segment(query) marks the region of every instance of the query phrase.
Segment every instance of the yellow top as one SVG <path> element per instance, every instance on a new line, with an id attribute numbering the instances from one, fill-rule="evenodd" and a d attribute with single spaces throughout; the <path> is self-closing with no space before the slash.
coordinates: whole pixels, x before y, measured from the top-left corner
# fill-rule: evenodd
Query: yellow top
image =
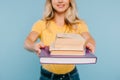
<path id="1" fill-rule="evenodd" d="M 74 29 L 70 30 L 71 29 L 67 26 L 69 25 L 65 25 L 61 27 L 58 27 L 56 23 L 55 22 L 51 20 L 48 25 L 46 25 L 46 21 L 40 20 L 38 21 L 33 25 L 32 30 L 33 31 L 35 31 L 39 33 L 39 37 L 40 39 L 44 44 L 45 45 L 49 46 L 55 39 L 57 33 L 72 33 L 81 34 L 83 32 L 88 32 L 88 30 L 87 26 L 84 21 L 80 21 L 77 25 L 77 30 Z M 71 71 L 76 66 L 72 64 L 71 65 L 69 64 L 70 65 L 66 64 L 42 64 L 43 68 L 44 68 L 49 71 L 57 74 L 64 74 Z"/>

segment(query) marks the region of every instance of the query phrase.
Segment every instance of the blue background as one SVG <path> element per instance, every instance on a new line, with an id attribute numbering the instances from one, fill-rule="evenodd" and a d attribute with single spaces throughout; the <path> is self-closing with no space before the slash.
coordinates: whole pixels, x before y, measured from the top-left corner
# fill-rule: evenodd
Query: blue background
<path id="1" fill-rule="evenodd" d="M 39 79 L 40 69 L 39 58 L 34 54 L 25 50 L 23 46 L 24 42 L 24 41 L 26 37 L 30 31 L 33 24 L 35 22 L 39 19 L 42 18 L 45 0 L 0 0 L 0 80 L 37 80 Z M 88 25 L 90 31 L 92 35 L 95 39 L 97 44 L 96 51 L 96 53 L 95 53 L 98 58 L 98 60 L 97 64 L 87 65 L 77 65 L 80 74 L 81 80 L 120 80 L 120 56 L 120 41 L 120 31 L 120 4 L 120 0 L 76 0 L 79 14 L 80 18 L 84 19 Z"/>

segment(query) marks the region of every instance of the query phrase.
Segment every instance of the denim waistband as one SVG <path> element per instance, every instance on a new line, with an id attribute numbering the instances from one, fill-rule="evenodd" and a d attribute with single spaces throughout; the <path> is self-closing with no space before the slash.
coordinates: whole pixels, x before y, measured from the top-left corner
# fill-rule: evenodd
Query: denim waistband
<path id="1" fill-rule="evenodd" d="M 54 77 L 59 77 L 63 76 L 61 77 L 65 76 L 63 77 L 72 75 L 77 72 L 76 66 L 71 72 L 69 72 L 65 74 L 55 74 L 46 70 L 45 69 L 41 67 L 41 74 L 49 78 Z"/>

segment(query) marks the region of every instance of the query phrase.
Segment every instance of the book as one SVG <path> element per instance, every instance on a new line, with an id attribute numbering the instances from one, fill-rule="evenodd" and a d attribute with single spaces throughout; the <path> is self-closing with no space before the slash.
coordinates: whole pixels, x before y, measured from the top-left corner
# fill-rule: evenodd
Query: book
<path id="1" fill-rule="evenodd" d="M 85 55 L 85 54 L 84 50 L 82 50 L 78 47 L 70 48 L 70 46 L 68 47 L 64 47 L 64 46 L 60 48 L 56 48 L 55 49 L 54 44 L 55 43 L 51 44 L 49 50 L 52 56 L 53 55 Z"/>
<path id="2" fill-rule="evenodd" d="M 66 33 L 60 33 L 56 35 L 56 39 L 50 46 L 50 51 L 51 55 L 85 55 L 85 53 L 84 46 L 86 41 L 83 37 L 78 34 Z"/>
<path id="3" fill-rule="evenodd" d="M 64 33 L 60 33 L 56 35 L 56 39 L 54 43 L 54 48 L 60 49 L 58 48 L 62 49 L 71 50 L 71 49 L 74 50 L 84 50 L 84 45 L 86 40 L 81 36 L 78 34 Z"/>
<path id="4" fill-rule="evenodd" d="M 53 42 L 50 46 L 50 51 L 57 50 L 76 50 L 83 51 L 85 49 L 77 46 L 68 45 L 70 46 L 65 45 L 67 46 L 63 45 L 60 47 L 55 47 L 55 43 Z"/>
<path id="5" fill-rule="evenodd" d="M 72 56 L 68 55 L 50 55 L 49 47 L 46 47 L 41 49 L 40 58 L 40 63 L 43 64 L 95 64 L 97 60 L 97 58 L 94 54 L 90 53 L 91 52 L 86 50 L 86 54 L 84 55 L 78 55 L 80 56 L 76 55 L 70 55 Z"/>
<path id="6" fill-rule="evenodd" d="M 77 39 L 72 38 L 68 38 L 64 37 L 62 38 L 56 38 L 55 45 L 56 49 L 58 47 L 64 46 L 62 45 L 67 46 L 72 45 L 72 47 L 75 47 L 76 46 L 80 48 L 82 47 L 82 48 L 84 47 L 80 45 L 84 45 L 85 41 Z"/>
<path id="7" fill-rule="evenodd" d="M 50 52 L 50 55 L 85 55 L 85 52 L 84 51 L 74 50 L 54 50 Z"/>

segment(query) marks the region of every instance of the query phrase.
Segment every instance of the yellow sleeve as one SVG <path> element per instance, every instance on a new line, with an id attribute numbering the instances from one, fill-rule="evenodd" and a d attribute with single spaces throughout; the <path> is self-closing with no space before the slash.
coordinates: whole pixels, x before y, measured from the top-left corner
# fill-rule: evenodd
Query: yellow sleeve
<path id="1" fill-rule="evenodd" d="M 40 20 L 36 22 L 35 22 L 32 27 L 32 30 L 30 31 L 34 31 L 39 33 L 39 37 L 41 34 L 41 33 L 43 30 L 45 26 L 44 21 Z"/>
<path id="2" fill-rule="evenodd" d="M 84 32 L 89 32 L 87 24 L 86 24 L 82 19 L 78 25 L 78 29 L 80 34 Z"/>

